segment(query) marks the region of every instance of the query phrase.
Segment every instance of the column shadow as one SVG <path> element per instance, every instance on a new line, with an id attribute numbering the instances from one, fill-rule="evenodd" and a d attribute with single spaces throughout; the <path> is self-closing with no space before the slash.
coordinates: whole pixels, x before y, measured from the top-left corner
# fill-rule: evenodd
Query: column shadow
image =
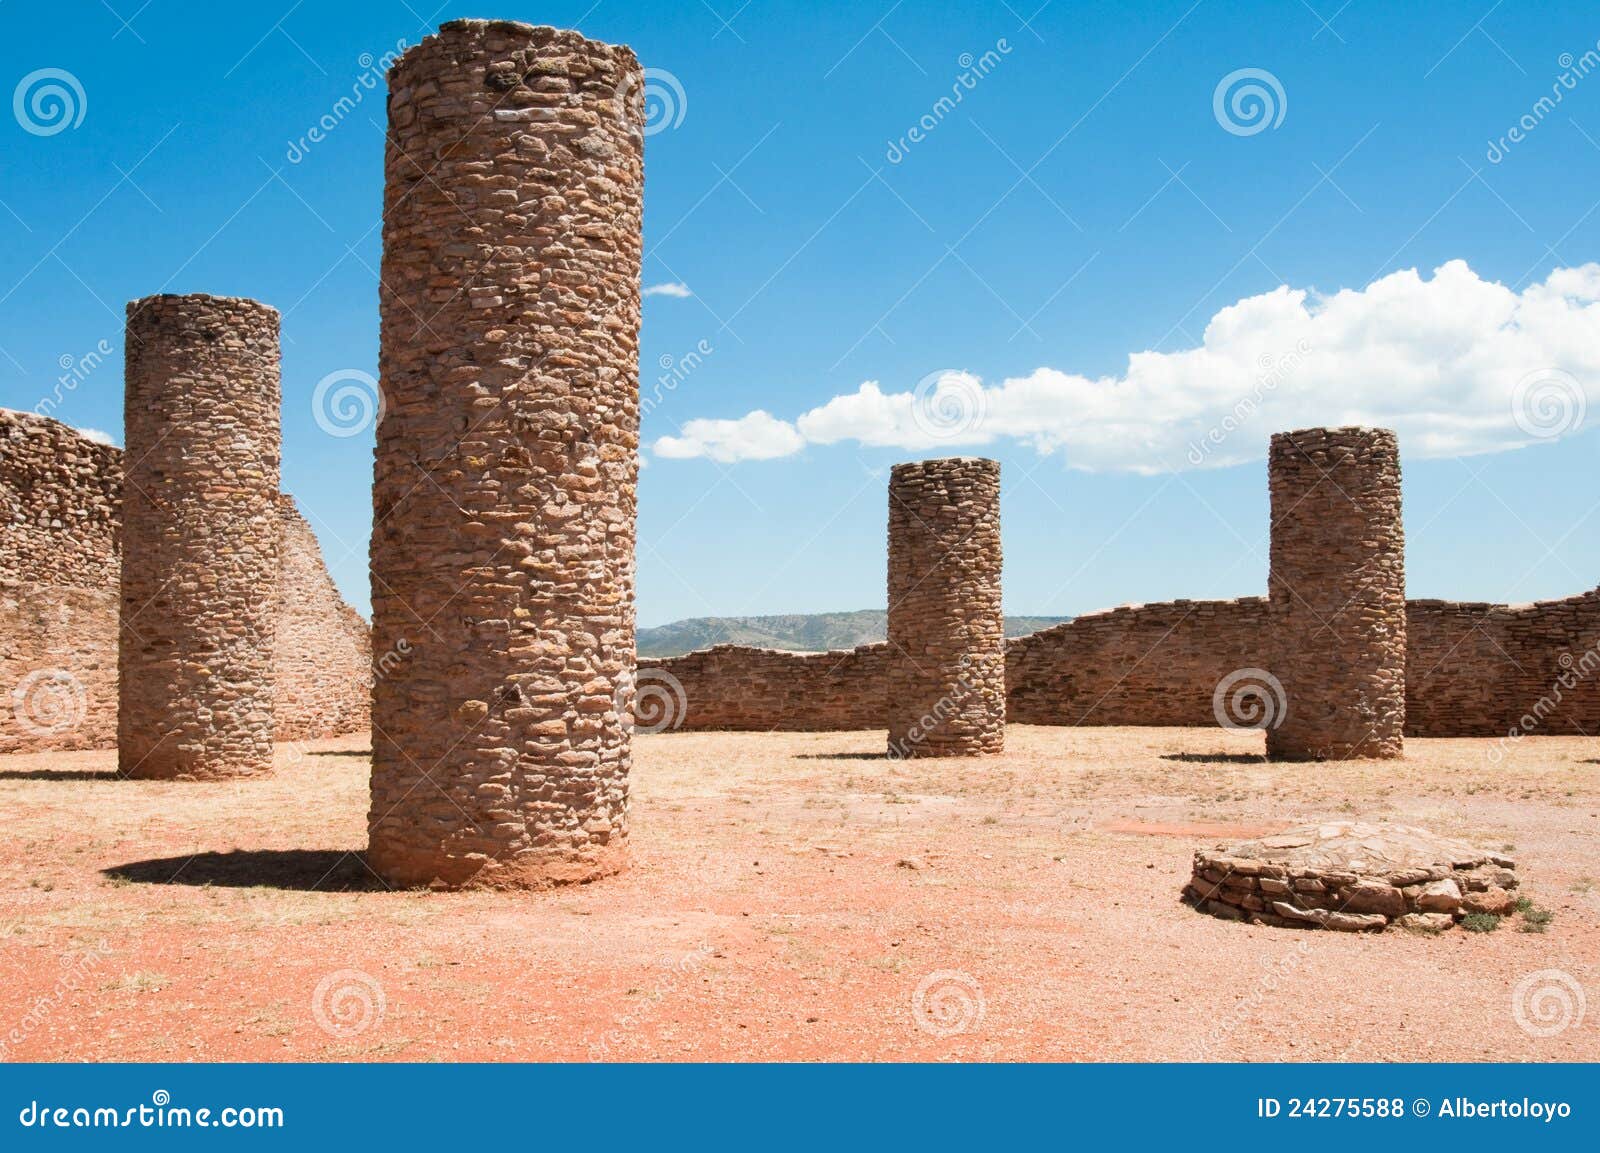
<path id="1" fill-rule="evenodd" d="M 108 867 L 100 871 L 108 878 L 134 883 L 229 887 L 259 887 L 298 891 L 342 892 L 351 891 L 380 891 L 388 888 L 366 867 L 361 850 L 237 850 L 142 860 Z"/>

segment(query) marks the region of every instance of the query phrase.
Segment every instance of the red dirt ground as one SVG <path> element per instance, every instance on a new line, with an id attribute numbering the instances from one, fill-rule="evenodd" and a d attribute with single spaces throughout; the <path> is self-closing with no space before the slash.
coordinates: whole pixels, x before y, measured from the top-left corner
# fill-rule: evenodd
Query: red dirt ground
<path id="1" fill-rule="evenodd" d="M 357 737 L 280 750 L 275 778 L 226 785 L 117 781 L 112 751 L 0 757 L 0 1045 L 8 1059 L 488 1060 L 533 1059 L 1600 1060 L 1600 741 L 1529 737 L 1495 763 L 1493 741 L 1412 740 L 1402 764 L 1271 765 L 1259 760 L 1261 736 L 1213 730 L 1012 728 L 1002 758 L 893 763 L 881 758 L 882 734 L 662 734 L 637 740 L 630 871 L 592 886 L 540 893 L 383 892 L 353 854 L 364 842 L 367 742 Z M 1195 845 L 1350 814 L 1419 825 L 1513 852 L 1526 895 L 1555 913 L 1547 933 L 1521 932 L 1519 917 L 1491 933 L 1345 935 L 1237 925 L 1196 913 L 1178 901 Z"/>

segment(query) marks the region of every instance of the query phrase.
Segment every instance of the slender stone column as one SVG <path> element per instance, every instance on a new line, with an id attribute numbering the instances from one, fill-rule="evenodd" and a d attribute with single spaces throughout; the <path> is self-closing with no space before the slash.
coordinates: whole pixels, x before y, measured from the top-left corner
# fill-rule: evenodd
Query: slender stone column
<path id="1" fill-rule="evenodd" d="M 1287 432 L 1272 436 L 1269 463 L 1271 510 L 1270 587 L 1271 647 L 1286 706 L 1280 722 L 1267 730 L 1267 751 L 1274 759 L 1295 760 L 1400 757 L 1405 715 L 1406 616 L 1400 462 L 1396 435 L 1389 430 L 1348 427 Z"/>
<path id="2" fill-rule="evenodd" d="M 264 774 L 271 769 L 274 727 L 273 600 L 277 579 L 280 413 L 279 316 L 275 309 L 251 300 L 203 295 L 158 295 L 128 304 L 125 359 L 125 436 L 122 532 L 118 742 L 120 771 L 132 777 L 209 779 Z"/>
<path id="3" fill-rule="evenodd" d="M 889 655 L 889 756 L 967 756 L 999 752 L 1003 749 L 1005 717 L 1005 639 L 1001 596 L 1000 469 L 998 462 L 977 458 L 950 458 L 895 465 L 889 485 L 888 643 Z"/>
<path id="4" fill-rule="evenodd" d="M 390 71 L 382 264 L 380 361 L 384 414 L 378 427 L 371 559 L 375 672 L 369 862 L 391 883 L 533 887 L 594 879 L 622 867 L 626 829 L 635 646 L 634 601 L 643 128 L 642 72 L 631 50 L 516 22 L 452 21 L 403 55 Z"/>

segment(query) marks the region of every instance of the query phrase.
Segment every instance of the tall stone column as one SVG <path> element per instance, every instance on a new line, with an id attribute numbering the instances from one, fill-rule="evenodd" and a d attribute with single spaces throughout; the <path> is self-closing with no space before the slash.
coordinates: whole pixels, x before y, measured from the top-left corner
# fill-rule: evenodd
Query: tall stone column
<path id="1" fill-rule="evenodd" d="M 1347 427 L 1286 432 L 1272 436 L 1269 463 L 1271 509 L 1270 592 L 1271 649 L 1286 704 L 1281 721 L 1267 730 L 1267 751 L 1274 759 L 1295 760 L 1400 757 L 1405 713 L 1406 614 L 1400 466 L 1397 438 L 1390 430 Z"/>
<path id="2" fill-rule="evenodd" d="M 120 772 L 131 777 L 212 779 L 260 774 L 271 770 L 274 728 L 273 603 L 277 574 L 281 394 L 278 312 L 253 300 L 202 295 L 157 295 L 129 303 L 126 323 L 118 742 Z"/>
<path id="3" fill-rule="evenodd" d="M 381 293 L 381 375 L 384 409 L 377 436 L 371 557 L 375 675 L 369 861 L 391 883 L 534 887 L 593 879 L 622 867 L 626 830 L 635 644 L 634 601 L 643 130 L 642 73 L 632 52 L 569 32 L 515 23 L 455 20 L 405 53 L 390 71 Z"/>
<path id="4" fill-rule="evenodd" d="M 979 458 L 948 458 L 896 465 L 890 478 L 888 550 L 889 756 L 967 756 L 1001 752 L 1005 738 L 1005 639 L 1001 596 L 1000 469 L 998 462 Z"/>

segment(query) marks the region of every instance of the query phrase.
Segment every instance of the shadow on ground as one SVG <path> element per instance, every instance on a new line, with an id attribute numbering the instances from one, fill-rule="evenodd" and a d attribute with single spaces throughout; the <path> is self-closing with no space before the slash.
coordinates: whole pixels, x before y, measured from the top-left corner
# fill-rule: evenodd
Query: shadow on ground
<path id="1" fill-rule="evenodd" d="M 0 780 L 78 781 L 106 781 L 123 779 L 118 770 L 61 770 L 34 769 L 30 770 L 0 770 Z"/>
<path id="2" fill-rule="evenodd" d="M 233 887 L 268 887 L 288 890 L 333 892 L 384 889 L 383 883 L 366 867 L 360 850 L 242 850 L 225 853 L 213 852 L 138 861 L 102 869 L 103 875 L 113 879 L 138 883 Z"/>
<path id="3" fill-rule="evenodd" d="M 871 751 L 873 752 L 817 753 L 803 753 L 795 754 L 795 759 L 804 760 L 836 760 L 845 761 L 868 760 L 885 760 L 890 758 L 886 751 Z"/>
<path id="4" fill-rule="evenodd" d="M 1182 752 L 1161 755 L 1163 760 L 1187 763 L 1250 764 L 1266 763 L 1267 759 L 1264 755 L 1254 754 L 1221 753 L 1197 753 Z"/>
<path id="5" fill-rule="evenodd" d="M 358 750 L 331 750 L 317 751 L 310 754 L 314 756 L 337 757 L 370 758 L 372 754 L 372 749 L 360 749 Z"/>

